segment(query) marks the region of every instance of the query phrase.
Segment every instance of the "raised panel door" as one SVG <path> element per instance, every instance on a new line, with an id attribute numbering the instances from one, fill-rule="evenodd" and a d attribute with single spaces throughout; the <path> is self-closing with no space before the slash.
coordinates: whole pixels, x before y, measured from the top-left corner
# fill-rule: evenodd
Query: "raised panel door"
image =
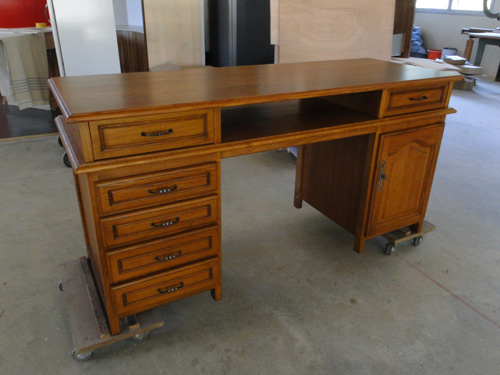
<path id="1" fill-rule="evenodd" d="M 372 199 L 367 236 L 373 236 L 385 233 L 404 227 L 420 223 L 424 218 L 441 140 L 444 127 L 444 123 L 417 129 L 381 135 L 377 166 L 377 170 L 372 190 Z"/>

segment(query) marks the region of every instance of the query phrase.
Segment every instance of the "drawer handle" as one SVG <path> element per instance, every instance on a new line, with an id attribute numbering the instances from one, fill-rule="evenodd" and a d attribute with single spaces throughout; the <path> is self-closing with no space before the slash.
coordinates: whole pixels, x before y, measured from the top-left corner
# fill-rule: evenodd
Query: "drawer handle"
<path id="1" fill-rule="evenodd" d="M 165 288 L 158 288 L 157 291 L 161 294 L 165 294 L 172 293 L 182 288 L 183 288 L 184 285 L 182 281 L 178 286 Z"/>
<path id="2" fill-rule="evenodd" d="M 410 97 L 409 100 L 412 101 L 424 101 L 428 99 L 428 97 L 424 95 L 425 96 L 419 97 L 421 98 L 416 98 Z"/>
<path id="3" fill-rule="evenodd" d="M 171 187 L 163 188 L 161 188 L 157 190 L 153 190 L 149 189 L 148 192 L 148 193 L 158 195 L 165 194 L 174 191 L 179 187 L 176 184 Z"/>
<path id="4" fill-rule="evenodd" d="M 178 257 L 182 254 L 181 250 L 180 249 L 177 253 L 168 255 L 162 257 L 158 256 L 155 256 L 155 258 L 158 262 L 162 262 L 172 260 Z"/>
<path id="5" fill-rule="evenodd" d="M 151 137 L 162 136 L 167 135 L 173 133 L 173 129 L 167 129 L 169 130 L 155 133 L 149 133 L 143 132 L 142 131 L 141 136 L 146 137 Z"/>
<path id="6" fill-rule="evenodd" d="M 179 222 L 179 217 L 176 217 L 174 220 L 165 222 L 157 223 L 152 222 L 151 225 L 152 226 L 156 228 L 161 228 L 170 226 Z"/>
<path id="7" fill-rule="evenodd" d="M 377 190 L 379 193 L 382 189 L 383 185 L 383 181 L 387 180 L 388 178 L 388 177 L 385 173 L 385 165 L 386 161 L 384 159 L 381 164 L 381 168 L 380 173 Z"/>

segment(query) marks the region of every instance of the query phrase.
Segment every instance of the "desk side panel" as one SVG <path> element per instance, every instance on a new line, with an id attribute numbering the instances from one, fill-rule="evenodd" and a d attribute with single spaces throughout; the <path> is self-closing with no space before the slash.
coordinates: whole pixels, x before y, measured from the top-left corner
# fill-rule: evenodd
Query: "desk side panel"
<path id="1" fill-rule="evenodd" d="M 301 170 L 301 180 L 296 182 L 302 199 L 344 228 L 353 234 L 355 234 L 360 202 L 364 201 L 362 198 L 364 175 L 367 156 L 367 150 L 369 150 L 370 136 L 365 135 L 307 145 L 303 147 L 301 159 L 298 164 Z"/>

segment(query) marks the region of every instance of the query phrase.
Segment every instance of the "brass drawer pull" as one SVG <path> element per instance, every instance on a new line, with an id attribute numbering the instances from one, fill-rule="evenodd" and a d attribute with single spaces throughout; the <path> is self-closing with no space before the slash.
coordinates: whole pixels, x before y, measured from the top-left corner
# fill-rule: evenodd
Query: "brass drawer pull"
<path id="1" fill-rule="evenodd" d="M 184 286 L 183 282 L 181 282 L 178 286 L 166 288 L 162 289 L 163 288 L 158 288 L 157 291 L 161 294 L 166 294 L 174 292 L 180 289 Z"/>
<path id="2" fill-rule="evenodd" d="M 160 223 L 156 223 L 152 222 L 151 225 L 152 226 L 156 228 L 161 228 L 170 226 L 179 222 L 179 217 L 176 217 L 174 220 Z"/>
<path id="3" fill-rule="evenodd" d="M 155 256 L 155 258 L 158 262 L 162 262 L 172 260 L 178 257 L 182 254 L 181 250 L 180 249 L 177 253 L 168 255 L 162 257 L 158 256 Z"/>
<path id="4" fill-rule="evenodd" d="M 419 97 L 421 98 L 416 98 L 410 97 L 409 100 L 412 101 L 420 101 L 420 102 L 428 99 L 428 97 L 424 95 L 425 96 Z"/>
<path id="5" fill-rule="evenodd" d="M 159 195 L 168 193 L 174 191 L 179 187 L 176 184 L 171 187 L 163 188 L 156 190 L 154 190 L 148 189 L 148 193 L 152 194 L 156 194 Z"/>
<path id="6" fill-rule="evenodd" d="M 149 137 L 162 136 L 167 135 L 173 133 L 173 129 L 168 129 L 168 131 L 153 133 L 149 133 L 143 132 L 142 131 L 141 136 L 145 137 Z"/>

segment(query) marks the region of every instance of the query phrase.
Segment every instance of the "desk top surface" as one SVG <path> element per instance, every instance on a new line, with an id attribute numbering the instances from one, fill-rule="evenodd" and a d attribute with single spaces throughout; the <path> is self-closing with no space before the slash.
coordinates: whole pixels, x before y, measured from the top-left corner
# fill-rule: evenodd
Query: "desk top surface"
<path id="1" fill-rule="evenodd" d="M 147 111 L 166 110 L 189 110 L 199 108 L 217 108 L 276 101 L 377 90 L 406 85 L 411 86 L 415 81 L 428 80 L 460 80 L 461 76 L 457 73 L 438 71 L 372 59 L 343 60 L 218 68 L 208 69 L 204 68 L 159 72 L 148 72 L 78 77 L 66 77 L 50 78 L 49 84 L 63 113 L 70 122 L 89 121 L 105 117 L 119 116 Z"/>

